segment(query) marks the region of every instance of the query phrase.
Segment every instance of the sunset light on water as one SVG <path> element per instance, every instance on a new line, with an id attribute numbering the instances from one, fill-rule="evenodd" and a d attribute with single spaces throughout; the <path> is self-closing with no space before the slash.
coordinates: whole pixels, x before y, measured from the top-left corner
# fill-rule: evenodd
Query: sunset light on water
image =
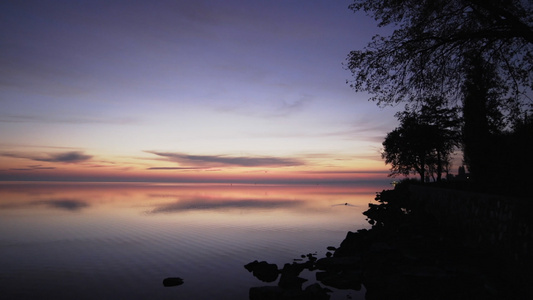
<path id="1" fill-rule="evenodd" d="M 249 288 L 260 284 L 242 267 L 247 263 L 259 258 L 281 265 L 311 251 L 324 256 L 327 246 L 337 246 L 349 230 L 368 228 L 363 212 L 373 200 L 375 193 L 379 186 L 227 185 L 195 184 L 191 185 L 171 184 L 25 183 L 0 183 L 0 261 L 3 267 L 0 273 L 4 294 L 17 299 L 29 299 L 35 297 L 62 299 L 76 298 L 83 299 L 144 297 L 162 299 L 189 298 L 205 299 L 223 294 L 230 299 L 246 299 Z M 164 288 L 161 284 L 162 278 L 179 275 L 187 283 L 175 289 Z M 344 297 L 350 292 L 338 293 Z"/>

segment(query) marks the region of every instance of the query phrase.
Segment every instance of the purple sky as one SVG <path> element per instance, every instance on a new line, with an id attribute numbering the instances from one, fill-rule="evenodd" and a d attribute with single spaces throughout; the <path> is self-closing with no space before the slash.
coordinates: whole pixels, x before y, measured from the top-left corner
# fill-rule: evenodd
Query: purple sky
<path id="1" fill-rule="evenodd" d="M 380 157 L 379 150 L 386 133 L 395 127 L 394 108 L 380 109 L 363 94 L 356 94 L 346 83 L 352 74 L 343 67 L 348 51 L 364 47 L 379 30 L 372 19 L 348 10 L 349 1 L 280 1 L 70 1 L 1 1 L 0 6 L 0 180 L 24 178 L 29 173 L 36 178 L 58 175 L 68 171 L 76 175 L 102 172 L 116 176 L 187 176 L 195 172 L 227 174 L 246 174 L 250 172 L 266 172 L 298 176 L 303 173 L 342 174 L 375 171 L 383 176 L 387 169 Z"/>

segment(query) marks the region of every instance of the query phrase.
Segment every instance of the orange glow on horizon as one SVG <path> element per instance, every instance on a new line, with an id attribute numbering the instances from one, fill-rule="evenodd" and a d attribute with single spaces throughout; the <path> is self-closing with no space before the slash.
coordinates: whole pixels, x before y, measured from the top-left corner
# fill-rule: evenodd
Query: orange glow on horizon
<path id="1" fill-rule="evenodd" d="M 375 161 L 348 161 L 343 165 L 326 160 L 316 161 L 299 166 L 224 166 L 184 167 L 166 162 L 139 160 L 103 159 L 99 161 L 85 161 L 72 163 L 52 162 L 37 162 L 22 158 L 0 157 L 0 181 L 106 181 L 193 182 L 230 182 L 267 183 L 271 182 L 322 183 L 345 182 L 363 180 L 385 180 L 388 173 L 387 167 L 381 162 Z M 106 161 L 113 161 L 116 163 L 110 163 Z"/>

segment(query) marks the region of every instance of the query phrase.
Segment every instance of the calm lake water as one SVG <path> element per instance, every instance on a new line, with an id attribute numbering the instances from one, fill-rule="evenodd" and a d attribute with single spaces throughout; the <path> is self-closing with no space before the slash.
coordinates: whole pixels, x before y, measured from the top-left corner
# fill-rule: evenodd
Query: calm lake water
<path id="1" fill-rule="evenodd" d="M 338 246 L 349 231 L 370 227 L 362 213 L 374 199 L 375 192 L 387 187 L 369 186 L 228 185 L 206 185 L 87 183 L 0 183 L 0 289 L 3 299 L 247 299 L 251 287 L 277 284 L 261 282 L 245 270 L 244 265 L 254 260 L 265 260 L 280 267 L 303 254 L 316 253 L 320 257 L 325 256 L 327 246 Z M 331 299 L 364 299 L 364 292 L 334 290 Z M 184 285 L 173 287 L 163 287 L 162 280 L 167 277 L 180 277 L 184 279 Z M 314 279 L 314 274 L 304 273 L 303 277 Z"/>

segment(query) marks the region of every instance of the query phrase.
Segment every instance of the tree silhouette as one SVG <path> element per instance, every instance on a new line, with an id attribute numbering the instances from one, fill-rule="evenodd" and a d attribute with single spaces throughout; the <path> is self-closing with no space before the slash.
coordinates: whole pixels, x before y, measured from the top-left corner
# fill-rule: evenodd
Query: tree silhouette
<path id="1" fill-rule="evenodd" d="M 371 93 L 378 104 L 389 104 L 404 101 L 426 100 L 430 96 L 444 96 L 449 99 L 461 99 L 461 87 L 466 80 L 468 69 L 463 68 L 468 60 L 468 54 L 475 51 L 492 66 L 509 88 L 509 94 L 514 100 L 533 88 L 533 5 L 531 1 L 513 0 L 502 1 L 494 0 L 397 0 L 393 1 L 371 0 L 354 0 L 350 7 L 354 11 L 364 11 L 379 21 L 379 26 L 393 25 L 395 30 L 387 37 L 376 35 L 370 43 L 362 50 L 353 51 L 349 54 L 347 66 L 354 76 L 351 86 L 357 91 L 363 91 Z"/>
<path id="2" fill-rule="evenodd" d="M 425 178 L 426 164 L 429 159 L 430 151 L 423 143 L 421 138 L 428 137 L 429 129 L 425 126 L 421 126 L 416 118 L 409 117 L 404 119 L 399 127 L 388 133 L 383 143 L 384 150 L 381 157 L 385 159 L 386 164 L 391 164 L 391 176 L 399 175 L 403 175 L 407 176 L 411 173 L 418 173 L 422 182 L 424 182 Z"/>
<path id="3" fill-rule="evenodd" d="M 383 143 L 384 149 L 382 156 L 387 164 L 391 164 L 391 175 L 408 175 L 416 172 L 420 177 L 422 182 L 426 182 L 426 177 L 436 175 L 436 181 L 441 181 L 442 173 L 449 168 L 451 154 L 459 144 L 460 136 L 458 128 L 460 127 L 456 109 L 447 108 L 445 102 L 442 98 L 435 98 L 430 100 L 426 100 L 424 105 L 418 110 L 407 110 L 396 115 L 400 121 L 399 127 L 388 133 Z"/>
<path id="4" fill-rule="evenodd" d="M 480 56 L 474 56 L 469 58 L 469 62 L 466 81 L 463 85 L 463 92 L 464 96 L 463 105 L 463 116 L 464 122 L 463 133 L 463 144 L 464 160 L 469 169 L 472 180 L 479 182 L 483 181 L 487 181 L 496 176 L 495 172 L 497 169 L 492 161 L 496 160 L 499 146 L 496 145 L 497 136 L 502 134 L 505 127 L 499 101 L 505 92 L 503 85 L 493 67 L 485 62 Z"/>

